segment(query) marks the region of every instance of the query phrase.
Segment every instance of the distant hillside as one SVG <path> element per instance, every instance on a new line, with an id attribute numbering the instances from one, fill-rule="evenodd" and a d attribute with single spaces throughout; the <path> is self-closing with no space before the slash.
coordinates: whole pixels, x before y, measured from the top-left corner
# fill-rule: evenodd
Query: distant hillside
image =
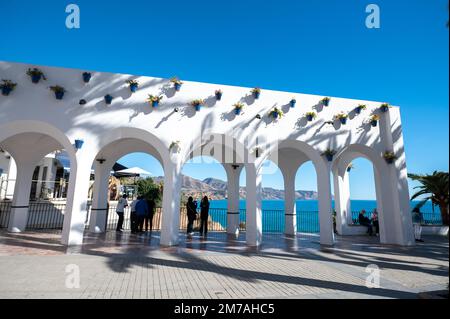
<path id="1" fill-rule="evenodd" d="M 182 191 L 186 196 L 193 196 L 197 198 L 206 195 L 212 199 L 225 199 L 227 196 L 227 182 L 213 178 L 207 178 L 202 181 L 188 176 L 183 176 Z M 280 190 L 272 188 L 262 188 L 262 199 L 283 200 L 284 198 L 284 190 Z M 313 191 L 297 190 L 296 193 L 296 199 L 303 200 L 317 200 L 317 192 Z M 246 198 L 246 188 L 241 186 L 239 191 L 240 195 L 240 198 Z M 163 181 L 164 177 L 154 177 L 154 181 L 158 183 Z"/>

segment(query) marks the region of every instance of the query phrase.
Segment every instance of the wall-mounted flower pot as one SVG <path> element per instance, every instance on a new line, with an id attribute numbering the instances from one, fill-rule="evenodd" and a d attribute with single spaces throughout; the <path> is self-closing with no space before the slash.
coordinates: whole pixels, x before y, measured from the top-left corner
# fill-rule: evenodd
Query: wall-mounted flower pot
<path id="1" fill-rule="evenodd" d="M 321 101 L 323 106 L 328 107 L 329 105 L 330 99 L 322 99 L 322 101 Z"/>
<path id="2" fill-rule="evenodd" d="M 380 109 L 383 113 L 387 112 L 389 109 L 389 107 L 387 106 L 381 106 Z"/>
<path id="3" fill-rule="evenodd" d="M 87 72 L 85 72 L 82 74 L 83 80 L 85 83 L 89 83 L 89 82 L 91 78 L 91 73 Z"/>
<path id="4" fill-rule="evenodd" d="M 180 91 L 182 84 L 180 83 L 174 83 L 175 92 L 176 90 L 177 92 Z"/>
<path id="5" fill-rule="evenodd" d="M 7 96 L 10 94 L 13 89 L 10 87 L 5 86 L 3 87 L 2 88 L 2 95 Z"/>
<path id="6" fill-rule="evenodd" d="M 241 113 L 241 108 L 235 108 L 234 111 L 236 115 L 240 115 Z"/>
<path id="7" fill-rule="evenodd" d="M 55 94 L 55 98 L 58 100 L 62 100 L 64 96 L 64 93 L 66 92 L 62 91 L 58 91 L 54 92 Z"/>
<path id="8" fill-rule="evenodd" d="M 152 101 L 151 103 L 153 108 L 155 108 L 159 106 L 159 101 Z"/>
<path id="9" fill-rule="evenodd" d="M 371 126 L 374 127 L 376 127 L 378 123 L 378 121 L 374 120 L 371 121 Z"/>
<path id="10" fill-rule="evenodd" d="M 75 148 L 77 149 L 81 149 L 83 145 L 84 141 L 79 139 L 76 139 L 75 142 Z"/>
<path id="11" fill-rule="evenodd" d="M 110 105 L 112 102 L 113 98 L 112 96 L 108 94 L 109 95 L 107 95 L 104 97 L 105 101 L 106 104 Z"/>
<path id="12" fill-rule="evenodd" d="M 345 125 L 347 122 L 347 118 L 339 118 L 340 121 L 342 125 Z"/>
<path id="13" fill-rule="evenodd" d="M 307 121 L 311 122 L 313 120 L 313 116 L 311 115 L 306 115 Z"/>
<path id="14" fill-rule="evenodd" d="M 194 107 L 196 111 L 200 111 L 201 109 L 201 105 L 194 105 Z"/>
<path id="15" fill-rule="evenodd" d="M 253 95 L 254 99 L 259 99 L 260 98 L 260 94 L 262 93 L 258 92 L 253 92 Z"/>
<path id="16" fill-rule="evenodd" d="M 360 114 L 362 110 L 362 108 L 358 106 L 358 107 L 355 108 L 355 112 L 356 114 Z"/>
<path id="17" fill-rule="evenodd" d="M 215 94 L 216 100 L 219 101 L 221 100 L 223 93 L 219 91 L 216 91 Z"/>
<path id="18" fill-rule="evenodd" d="M 32 83 L 36 84 L 39 83 L 40 79 L 41 80 L 42 75 L 38 74 L 35 74 L 31 75 L 31 77 Z"/>
<path id="19" fill-rule="evenodd" d="M 273 119 L 277 119 L 279 116 L 278 112 L 274 111 L 273 112 L 272 110 L 271 115 Z"/>
<path id="20" fill-rule="evenodd" d="M 296 99 L 295 101 L 294 99 L 290 101 L 290 107 L 293 108 L 294 108 L 296 104 Z"/>
<path id="21" fill-rule="evenodd" d="M 138 84 L 133 84 L 135 83 L 131 84 L 130 85 L 130 90 L 133 94 L 134 93 L 136 92 L 138 88 Z"/>

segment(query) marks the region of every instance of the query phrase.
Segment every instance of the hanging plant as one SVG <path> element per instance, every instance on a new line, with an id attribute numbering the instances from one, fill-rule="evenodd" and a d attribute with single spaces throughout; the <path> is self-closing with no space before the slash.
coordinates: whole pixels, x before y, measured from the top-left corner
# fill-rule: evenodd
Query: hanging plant
<path id="1" fill-rule="evenodd" d="M 339 120 L 343 126 L 344 125 L 345 125 L 347 121 L 348 117 L 348 114 L 346 114 L 342 112 L 340 113 L 339 113 L 334 116 L 334 120 Z"/>
<path id="2" fill-rule="evenodd" d="M 139 86 L 139 82 L 136 80 L 129 80 L 125 82 L 129 85 L 129 87 L 131 92 L 134 93 L 136 92 Z"/>
<path id="3" fill-rule="evenodd" d="M 149 94 L 147 100 L 152 107 L 158 107 L 160 102 L 163 98 L 163 96 L 154 96 Z"/>
<path id="4" fill-rule="evenodd" d="M 397 156 L 393 153 L 395 152 L 389 151 L 387 151 L 383 153 L 383 157 L 388 164 L 390 164 L 394 163 L 395 159 L 397 159 Z"/>
<path id="5" fill-rule="evenodd" d="M 240 115 L 241 112 L 244 106 L 245 105 L 241 102 L 238 102 L 233 105 L 235 114 L 238 115 Z"/>
<path id="6" fill-rule="evenodd" d="M 176 140 L 178 141 L 174 141 L 170 144 L 169 149 L 169 151 L 172 151 L 176 153 L 179 153 L 181 149 L 180 145 L 180 141 Z"/>
<path id="7" fill-rule="evenodd" d="M 386 112 L 388 111 L 391 106 L 387 103 L 382 103 L 384 104 L 381 104 L 380 108 L 381 112 L 385 113 Z"/>
<path id="8" fill-rule="evenodd" d="M 374 114 L 374 116 L 373 114 L 370 118 L 370 122 L 372 127 L 376 127 L 380 118 L 379 115 Z"/>
<path id="9" fill-rule="evenodd" d="M 255 99 L 259 99 L 261 93 L 261 89 L 259 88 L 253 88 L 251 91 L 252 94 Z"/>
<path id="10" fill-rule="evenodd" d="M 269 112 L 269 116 L 270 116 L 274 119 L 276 119 L 281 118 L 284 114 L 279 108 L 275 107 Z"/>
<path id="11" fill-rule="evenodd" d="M 327 157 L 326 158 L 330 163 L 333 159 L 333 157 L 336 153 L 337 152 L 328 148 L 320 155 Z"/>
<path id="12" fill-rule="evenodd" d="M 355 109 L 355 113 L 358 114 L 360 114 L 362 110 L 364 110 L 368 107 L 364 104 L 359 104 Z"/>
<path id="13" fill-rule="evenodd" d="M 296 104 L 296 99 L 294 98 L 292 98 L 289 103 L 291 108 L 294 108 Z"/>
<path id="14" fill-rule="evenodd" d="M 322 105 L 327 107 L 329 106 L 330 98 L 328 97 L 324 97 L 321 101 L 321 103 Z"/>
<path id="15" fill-rule="evenodd" d="M 317 116 L 316 112 L 312 111 L 311 112 L 307 112 L 305 115 L 305 116 L 309 122 L 310 122 L 317 117 Z"/>
<path id="16" fill-rule="evenodd" d="M 75 148 L 77 149 L 81 149 L 84 143 L 84 141 L 80 139 L 75 139 Z"/>
<path id="17" fill-rule="evenodd" d="M 27 76 L 28 74 L 31 78 L 32 83 L 33 83 L 37 84 L 41 79 L 46 80 L 46 78 L 44 74 L 40 69 L 36 68 L 29 68 L 27 72 Z"/>
<path id="18" fill-rule="evenodd" d="M 353 168 L 355 168 L 354 164 L 353 163 L 349 163 L 349 165 L 348 165 L 346 170 L 348 171 L 346 172 L 350 172 Z"/>
<path id="19" fill-rule="evenodd" d="M 56 99 L 61 100 L 63 99 L 64 93 L 67 91 L 62 87 L 57 85 L 55 86 L 50 86 L 49 89 L 54 92 L 55 96 Z"/>
<path id="20" fill-rule="evenodd" d="M 7 96 L 14 90 L 17 85 L 17 83 L 15 83 L 10 80 L 4 80 L 3 78 L 2 82 L 4 83 L 0 84 L 0 87 L 2 91 L 2 95 Z"/>
<path id="21" fill-rule="evenodd" d="M 114 97 L 109 94 L 108 94 L 104 96 L 105 103 L 109 105 L 112 103 L 113 98 Z"/>
<path id="22" fill-rule="evenodd" d="M 82 75 L 83 80 L 85 83 L 89 83 L 90 80 L 92 75 L 90 75 L 92 74 L 88 72 L 84 72 Z"/>
<path id="23" fill-rule="evenodd" d="M 219 89 L 215 91 L 215 96 L 217 101 L 220 101 L 222 97 L 223 93 L 222 90 Z"/>
<path id="24" fill-rule="evenodd" d="M 174 86 L 175 90 L 175 91 L 179 91 L 180 90 L 183 83 L 183 82 L 178 79 L 177 77 L 174 77 L 170 79 L 170 82 L 172 82 Z"/>
<path id="25" fill-rule="evenodd" d="M 205 102 L 203 99 L 196 99 L 194 100 L 190 103 L 193 107 L 194 107 L 196 111 L 200 111 L 201 107 Z"/>

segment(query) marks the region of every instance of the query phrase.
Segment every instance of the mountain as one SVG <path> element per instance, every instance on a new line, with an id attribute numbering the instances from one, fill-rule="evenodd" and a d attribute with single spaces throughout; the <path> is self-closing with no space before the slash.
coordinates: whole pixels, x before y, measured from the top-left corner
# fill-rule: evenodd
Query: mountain
<path id="1" fill-rule="evenodd" d="M 182 191 L 185 196 L 192 196 L 196 198 L 207 195 L 211 199 L 225 199 L 227 196 L 227 182 L 214 178 L 207 178 L 202 181 L 183 175 L 182 186 Z M 280 190 L 267 187 L 262 188 L 262 199 L 269 200 L 284 200 L 284 190 Z M 317 200 L 317 192 L 313 191 L 296 190 L 296 199 L 303 200 Z M 241 186 L 239 191 L 240 195 L 240 198 L 246 198 L 246 188 Z M 163 182 L 164 178 L 162 177 L 156 177 L 152 179 L 157 183 Z"/>

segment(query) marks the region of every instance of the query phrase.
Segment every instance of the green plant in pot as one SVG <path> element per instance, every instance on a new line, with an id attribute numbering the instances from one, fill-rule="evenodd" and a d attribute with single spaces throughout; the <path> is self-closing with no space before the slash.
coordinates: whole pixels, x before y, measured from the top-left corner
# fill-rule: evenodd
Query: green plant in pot
<path id="1" fill-rule="evenodd" d="M 129 87 L 131 92 L 134 93 L 136 92 L 139 86 L 139 82 L 136 80 L 129 80 L 125 82 L 129 85 Z"/>
<path id="2" fill-rule="evenodd" d="M 348 114 L 341 112 L 337 114 L 334 117 L 335 120 L 339 120 L 343 126 L 344 125 L 345 125 L 347 121 L 348 117 Z"/>
<path id="3" fill-rule="evenodd" d="M 62 100 L 64 95 L 66 91 L 64 87 L 56 85 L 57 86 L 50 86 L 49 89 L 54 92 L 55 96 L 56 99 L 61 100 Z"/>
<path id="4" fill-rule="evenodd" d="M 305 116 L 309 122 L 310 122 L 317 117 L 317 116 L 316 112 L 312 111 L 308 112 L 305 115 Z"/>
<path id="5" fill-rule="evenodd" d="M 244 108 L 244 104 L 242 102 L 238 102 L 233 105 L 235 114 L 238 115 L 240 115 L 243 108 Z"/>
<path id="6" fill-rule="evenodd" d="M 330 98 L 328 97 L 324 97 L 321 101 L 321 103 L 322 105 L 327 107 L 329 106 Z"/>
<path id="7" fill-rule="evenodd" d="M 355 109 L 355 113 L 358 114 L 360 114 L 362 110 L 364 110 L 368 107 L 364 104 L 359 104 Z"/>
<path id="8" fill-rule="evenodd" d="M 204 105 L 205 101 L 202 99 L 197 99 L 193 100 L 190 104 L 194 107 L 196 111 L 200 111 L 202 105 Z"/>
<path id="9" fill-rule="evenodd" d="M 222 90 L 219 89 L 215 91 L 215 96 L 217 101 L 220 101 L 222 97 L 223 93 Z"/>
<path id="10" fill-rule="evenodd" d="M 270 116 L 274 119 L 276 119 L 281 118 L 284 114 L 278 107 L 274 107 L 269 113 Z"/>
<path id="11" fill-rule="evenodd" d="M 293 97 L 290 101 L 289 104 L 291 108 L 294 108 L 296 104 L 297 101 L 296 98 Z"/>
<path id="12" fill-rule="evenodd" d="M 336 153 L 337 152 L 329 148 L 327 148 L 321 155 L 326 157 L 327 160 L 331 162 L 333 159 L 333 157 Z"/>
<path id="13" fill-rule="evenodd" d="M 395 159 L 397 159 L 397 157 L 394 152 L 390 151 L 387 151 L 383 153 L 383 157 L 388 164 L 390 164 L 394 163 Z"/>
<path id="14" fill-rule="evenodd" d="M 175 90 L 175 91 L 179 91 L 180 90 L 183 83 L 183 82 L 176 77 L 172 77 L 170 80 L 171 83 L 173 83 Z"/>
<path id="15" fill-rule="evenodd" d="M 11 81 L 12 80 L 7 80 L 3 79 L 1 85 L 0 83 L 0 88 L 2 92 L 2 95 L 7 96 L 14 90 L 17 85 L 18 84 Z"/>
<path id="16" fill-rule="evenodd" d="M 46 78 L 44 74 L 40 69 L 36 68 L 29 68 L 27 71 L 27 75 L 30 76 L 32 83 L 37 84 L 41 79 L 46 80 Z"/>
<path id="17" fill-rule="evenodd" d="M 255 99 L 259 99 L 261 93 L 261 89 L 259 88 L 253 88 L 251 91 L 252 94 Z"/>
<path id="18" fill-rule="evenodd" d="M 391 108 L 390 104 L 386 103 L 382 103 L 384 104 L 381 104 L 380 108 L 381 112 L 383 112 L 384 113 L 389 111 L 389 108 Z"/>
<path id="19" fill-rule="evenodd" d="M 158 96 L 150 95 L 149 93 L 147 100 L 148 103 L 153 107 L 158 107 L 160 102 L 163 98 L 163 96 Z"/>
<path id="20" fill-rule="evenodd" d="M 372 127 L 376 127 L 378 123 L 378 122 L 380 119 L 379 115 L 375 114 L 373 114 L 370 118 L 369 120 Z"/>

